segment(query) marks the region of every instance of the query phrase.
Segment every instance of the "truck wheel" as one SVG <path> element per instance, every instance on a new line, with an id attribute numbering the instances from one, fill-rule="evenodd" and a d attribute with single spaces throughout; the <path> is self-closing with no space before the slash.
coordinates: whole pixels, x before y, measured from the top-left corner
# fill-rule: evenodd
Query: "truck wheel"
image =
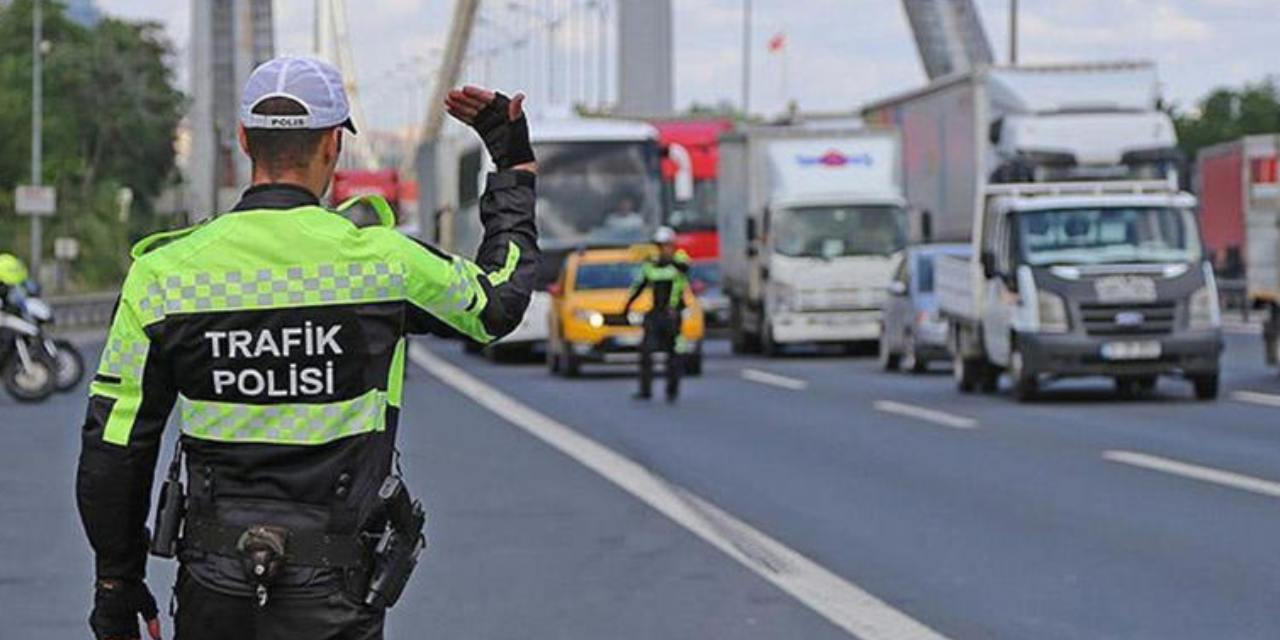
<path id="1" fill-rule="evenodd" d="M 999 391 L 1000 370 L 991 365 L 986 363 L 980 363 L 979 386 L 981 391 L 986 394 L 993 394 Z"/>
<path id="2" fill-rule="evenodd" d="M 766 318 L 761 330 L 760 341 L 760 350 L 763 355 L 768 358 L 776 357 L 779 353 L 779 345 L 774 341 L 769 322 Z"/>
<path id="3" fill-rule="evenodd" d="M 888 371 L 895 371 L 899 369 L 900 361 L 899 356 L 891 351 L 888 335 L 882 330 L 881 336 L 878 342 L 878 361 L 883 370 Z"/>
<path id="4" fill-rule="evenodd" d="M 1034 399 L 1039 391 L 1039 385 L 1037 377 L 1032 373 L 1026 372 L 1024 356 L 1016 345 L 1010 354 L 1008 373 L 1012 384 L 1013 394 L 1016 400 L 1020 402 L 1026 402 Z"/>
<path id="5" fill-rule="evenodd" d="M 1218 398 L 1220 387 L 1220 378 L 1218 373 L 1201 375 L 1192 377 L 1195 394 L 1196 399 L 1203 401 L 1214 400 Z"/>
<path id="6" fill-rule="evenodd" d="M 922 374 L 927 372 L 928 368 L 928 361 L 918 357 L 914 340 L 912 336 L 908 334 L 905 338 L 905 347 L 900 358 L 900 364 L 902 369 L 913 374 Z"/>
<path id="7" fill-rule="evenodd" d="M 958 351 L 953 356 L 953 376 L 958 390 L 963 393 L 969 393 L 974 391 L 977 385 L 977 375 L 976 377 L 977 362 L 964 358 Z"/>
<path id="8" fill-rule="evenodd" d="M 697 351 L 688 355 L 685 362 L 684 372 L 691 376 L 697 377 L 702 375 L 703 371 L 703 356 L 700 349 Z"/>
<path id="9" fill-rule="evenodd" d="M 548 343 L 546 350 L 546 363 L 549 374 L 558 375 L 561 371 L 561 366 L 560 359 L 556 352 L 555 348 L 552 344 Z"/>
<path id="10" fill-rule="evenodd" d="M 565 377 L 574 378 L 579 376 L 581 371 L 581 364 L 579 359 L 570 349 L 566 349 L 562 357 L 561 364 L 561 368 Z"/>
<path id="11" fill-rule="evenodd" d="M 734 354 L 747 354 L 755 352 L 758 348 L 758 344 L 754 336 L 746 331 L 745 322 L 741 308 L 737 301 L 732 301 L 730 309 L 730 327 L 731 349 Z"/>

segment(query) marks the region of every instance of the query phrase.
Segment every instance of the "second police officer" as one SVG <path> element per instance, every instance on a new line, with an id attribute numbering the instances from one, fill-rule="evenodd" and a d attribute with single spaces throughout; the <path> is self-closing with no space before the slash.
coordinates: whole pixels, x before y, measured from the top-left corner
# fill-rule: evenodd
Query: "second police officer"
<path id="1" fill-rule="evenodd" d="M 174 498 L 179 470 L 173 463 L 160 502 L 185 511 L 180 542 L 175 623 L 178 640 L 316 638 L 358 640 L 382 638 L 384 610 L 395 598 L 395 581 L 407 575 L 404 563 L 392 566 L 382 554 L 413 562 L 420 541 L 421 512 L 408 506 L 393 463 L 408 333 L 460 334 L 478 342 L 491 342 L 516 328 L 526 309 L 538 257 L 534 209 L 536 167 L 521 100 L 471 86 L 448 93 L 447 110 L 481 135 L 496 166 L 479 207 L 485 234 L 475 262 L 446 253 L 397 233 L 385 202 L 373 202 L 384 224 L 363 229 L 319 205 L 337 164 L 345 135 L 355 132 L 339 72 L 320 60 L 287 57 L 272 60 L 253 70 L 241 101 L 239 142 L 252 161 L 252 183 L 234 209 L 194 228 L 155 236 L 137 245 L 98 372 L 92 384 L 77 478 L 79 511 L 96 559 L 95 599 L 90 624 L 98 640 L 139 638 L 139 617 L 152 638 L 159 638 L 158 607 L 144 580 L 148 546 L 175 549 L 160 533 L 177 531 L 171 508 L 161 509 L 155 541 L 148 541 L 147 518 L 162 432 L 171 411 L 177 414 L 187 481 L 186 499 Z M 392 523 L 416 517 L 419 531 L 402 532 L 409 544 L 387 549 Z"/>
<path id="2" fill-rule="evenodd" d="M 647 288 L 652 290 L 652 306 L 643 319 L 644 333 L 640 347 L 640 366 L 639 389 L 635 397 L 646 400 L 651 398 L 655 352 L 665 353 L 666 400 L 671 403 L 678 398 L 683 362 L 681 330 L 685 290 L 689 288 L 689 259 L 684 252 L 676 248 L 676 233 L 671 228 L 663 226 L 656 230 L 653 240 L 658 249 L 657 256 L 644 262 L 632 286 L 629 298 L 624 308 L 624 316 L 629 316 L 631 307 Z"/>

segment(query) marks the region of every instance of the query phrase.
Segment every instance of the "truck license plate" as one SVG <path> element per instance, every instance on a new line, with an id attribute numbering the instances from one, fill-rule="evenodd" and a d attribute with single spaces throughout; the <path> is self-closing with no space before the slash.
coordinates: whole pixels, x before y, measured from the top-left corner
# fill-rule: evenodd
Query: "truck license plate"
<path id="1" fill-rule="evenodd" d="M 1158 341 L 1128 341 L 1124 342 L 1112 342 L 1104 344 L 1101 348 L 1101 354 L 1104 359 L 1111 360 L 1147 360 L 1160 358 L 1162 352 L 1161 345 Z"/>

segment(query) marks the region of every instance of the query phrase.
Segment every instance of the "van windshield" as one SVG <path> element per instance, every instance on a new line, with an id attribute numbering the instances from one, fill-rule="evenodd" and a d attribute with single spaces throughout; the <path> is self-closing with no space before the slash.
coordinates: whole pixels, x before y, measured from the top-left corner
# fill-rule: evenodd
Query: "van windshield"
<path id="1" fill-rule="evenodd" d="M 901 249 L 905 244 L 904 218 L 901 208 L 893 206 L 813 206 L 784 209 L 776 212 L 771 223 L 774 251 L 781 255 L 793 257 L 812 257 L 829 259 L 844 256 L 889 255 Z"/>
<path id="2" fill-rule="evenodd" d="M 1034 266 L 1061 264 L 1152 263 L 1195 262 L 1201 260 L 1201 243 L 1195 218 L 1189 210 L 1160 207 L 1109 207 L 1105 208 L 1080 208 L 1018 212 L 1017 219 L 1021 257 L 1025 263 Z"/>

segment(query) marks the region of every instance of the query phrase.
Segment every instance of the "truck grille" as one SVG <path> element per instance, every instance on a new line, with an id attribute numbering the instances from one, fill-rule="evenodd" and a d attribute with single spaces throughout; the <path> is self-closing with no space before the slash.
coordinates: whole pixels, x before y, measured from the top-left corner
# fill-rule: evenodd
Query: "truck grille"
<path id="1" fill-rule="evenodd" d="M 1126 303 L 1122 304 L 1084 303 L 1079 306 L 1085 332 L 1091 335 L 1148 335 L 1173 333 L 1176 321 L 1176 302 L 1156 302 L 1154 303 Z"/>
<path id="2" fill-rule="evenodd" d="M 799 310 L 806 311 L 849 311 L 876 310 L 880 308 L 886 296 L 884 290 L 878 289 L 806 289 L 799 292 L 796 299 L 796 305 Z"/>

